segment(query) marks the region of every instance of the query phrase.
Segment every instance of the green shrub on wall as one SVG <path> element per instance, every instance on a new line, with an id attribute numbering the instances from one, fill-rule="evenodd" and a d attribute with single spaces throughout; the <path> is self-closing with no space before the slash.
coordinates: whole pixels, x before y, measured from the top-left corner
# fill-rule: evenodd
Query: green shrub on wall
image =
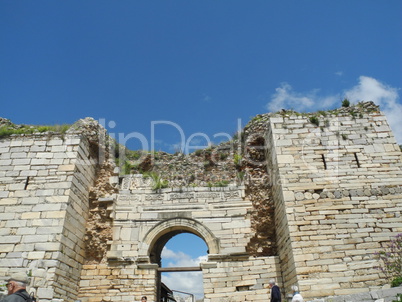
<path id="1" fill-rule="evenodd" d="M 391 283 L 391 286 L 395 287 L 402 284 L 402 232 L 389 241 L 390 242 L 386 245 L 385 249 L 375 254 L 379 260 L 382 265 L 378 267 L 385 276 L 387 280 Z"/>
<path id="2" fill-rule="evenodd" d="M 147 172 L 143 174 L 145 175 L 143 176 L 152 178 L 153 182 L 152 190 L 157 190 L 168 187 L 168 182 L 167 180 L 163 180 L 159 174 L 155 172 Z"/>
<path id="3" fill-rule="evenodd" d="M 320 123 L 318 117 L 316 116 L 311 116 L 309 119 L 309 121 L 313 124 L 317 126 L 319 126 Z"/>
<path id="4" fill-rule="evenodd" d="M 16 128 L 10 126 L 6 126 L 0 127 L 0 138 L 6 137 L 10 136 L 14 134 L 31 134 L 35 133 L 54 132 L 58 133 L 63 134 L 69 129 L 71 125 L 64 125 L 42 126 L 37 126 L 21 125 Z"/>

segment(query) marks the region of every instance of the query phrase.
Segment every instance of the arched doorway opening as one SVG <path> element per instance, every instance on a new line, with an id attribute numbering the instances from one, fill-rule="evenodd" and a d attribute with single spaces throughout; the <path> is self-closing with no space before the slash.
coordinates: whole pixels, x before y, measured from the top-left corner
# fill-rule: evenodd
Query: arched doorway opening
<path id="1" fill-rule="evenodd" d="M 205 262 L 207 259 L 208 248 L 204 241 L 199 237 L 190 233 L 182 233 L 171 238 L 162 250 L 162 263 L 161 268 L 174 269 L 197 267 L 201 262 Z M 181 297 L 187 301 L 190 299 L 195 301 L 202 299 L 204 295 L 203 286 L 202 271 L 179 271 L 175 272 L 161 272 L 161 282 L 171 290 L 172 290 L 175 297 Z"/>
<path id="2" fill-rule="evenodd" d="M 199 238 L 205 245 L 204 249 L 205 255 L 203 255 L 205 260 L 207 259 L 207 254 L 219 254 L 219 245 L 217 239 L 209 229 L 202 224 L 193 219 L 187 218 L 176 218 L 163 221 L 150 230 L 146 235 L 143 242 L 143 253 L 147 255 L 151 263 L 159 265 L 156 283 L 157 285 L 157 301 L 170 301 L 168 300 L 163 300 L 161 295 L 163 286 L 162 281 L 162 273 L 193 272 L 201 272 L 201 267 L 199 262 L 186 262 L 192 266 L 183 266 L 183 264 L 175 267 L 164 267 L 162 261 L 162 256 L 163 250 L 168 242 L 173 238 L 181 234 L 187 234 L 184 236 L 194 236 Z M 195 301 L 195 294 L 193 301 Z"/>

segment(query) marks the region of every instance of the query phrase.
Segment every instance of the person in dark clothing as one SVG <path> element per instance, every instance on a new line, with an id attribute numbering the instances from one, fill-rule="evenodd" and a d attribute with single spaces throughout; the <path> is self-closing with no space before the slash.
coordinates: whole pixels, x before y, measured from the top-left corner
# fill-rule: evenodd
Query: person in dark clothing
<path id="1" fill-rule="evenodd" d="M 32 300 L 30 296 L 26 290 L 26 287 L 29 281 L 27 275 L 22 273 L 19 273 L 12 275 L 9 279 L 5 280 L 7 281 L 6 288 L 7 286 L 8 295 L 1 301 L 4 302 L 31 302 Z"/>
<path id="2" fill-rule="evenodd" d="M 269 286 L 271 290 L 271 297 L 270 302 L 281 302 L 281 295 L 279 287 L 275 284 L 275 280 L 273 279 L 272 278 L 269 282 Z"/>

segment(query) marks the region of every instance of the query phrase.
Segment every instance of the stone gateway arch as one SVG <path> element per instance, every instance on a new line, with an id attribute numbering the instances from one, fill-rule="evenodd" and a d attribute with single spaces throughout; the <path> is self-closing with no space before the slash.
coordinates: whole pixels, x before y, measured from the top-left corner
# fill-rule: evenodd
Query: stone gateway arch
<path id="1" fill-rule="evenodd" d="M 153 227 L 144 237 L 142 244 L 143 247 L 139 254 L 152 258 L 152 255 L 160 254 L 165 244 L 173 237 L 181 233 L 185 233 L 185 232 L 193 234 L 203 239 L 208 247 L 208 252 L 212 254 L 219 254 L 219 245 L 218 238 L 204 225 L 193 219 L 184 217 L 182 218 L 173 218 L 164 220 Z M 152 261 L 156 263 L 160 261 Z M 145 250 L 146 246 L 149 248 Z"/>
<path id="2" fill-rule="evenodd" d="M 155 300 L 159 299 L 159 275 L 162 249 L 170 238 L 178 234 L 186 232 L 196 235 L 203 239 L 208 247 L 208 261 L 201 263 L 199 268 L 203 273 L 205 299 L 213 300 L 218 298 L 237 297 L 238 301 L 249 299 L 258 300 L 253 296 L 259 294 L 261 298 L 267 295 L 267 285 L 269 278 L 281 278 L 279 271 L 276 266 L 277 257 L 261 257 L 257 259 L 247 254 L 246 247 L 253 234 L 249 214 L 252 208 L 252 203 L 244 197 L 244 186 L 233 186 L 222 188 L 197 187 L 181 189 L 163 189 L 156 192 L 151 189 L 142 175 L 130 175 L 122 178 L 122 188 L 113 204 L 113 239 L 107 252 L 108 262 L 121 266 L 129 267 L 141 275 L 127 283 L 126 291 L 131 287 L 131 293 L 145 294 Z M 244 275 L 249 275 L 252 270 L 254 277 L 244 280 Z M 250 295 L 251 287 L 254 294 Z M 225 293 L 222 288 L 227 288 Z"/>

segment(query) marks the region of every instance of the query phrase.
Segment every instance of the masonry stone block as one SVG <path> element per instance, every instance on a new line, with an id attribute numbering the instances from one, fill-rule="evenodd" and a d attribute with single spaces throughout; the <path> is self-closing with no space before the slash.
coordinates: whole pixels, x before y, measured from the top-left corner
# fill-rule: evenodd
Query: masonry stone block
<path id="1" fill-rule="evenodd" d="M 19 268 L 24 266 L 24 259 L 20 258 L 8 258 L 6 259 L 0 259 L 0 268 Z"/>

